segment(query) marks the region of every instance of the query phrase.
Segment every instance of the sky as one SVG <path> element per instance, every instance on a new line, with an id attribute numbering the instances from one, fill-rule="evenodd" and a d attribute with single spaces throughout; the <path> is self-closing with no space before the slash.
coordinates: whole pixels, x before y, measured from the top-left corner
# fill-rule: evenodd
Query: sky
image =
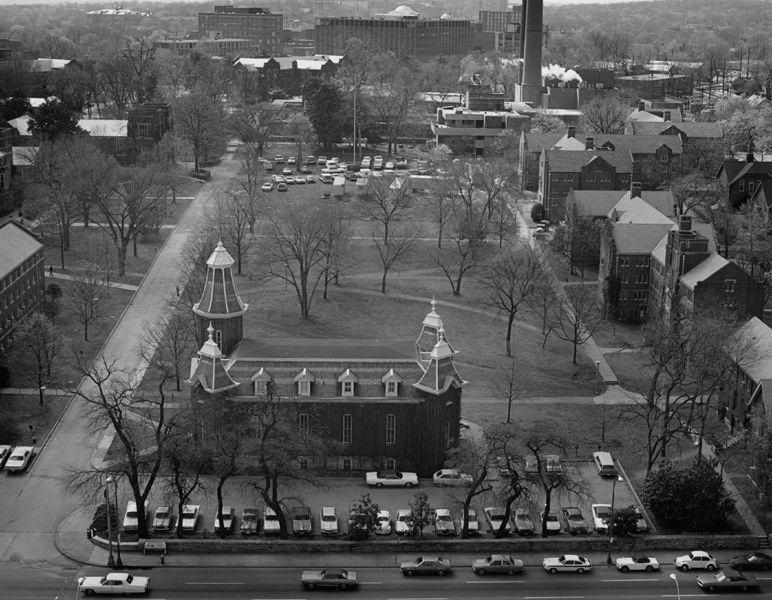
<path id="1" fill-rule="evenodd" d="M 117 4 L 123 4 L 126 8 L 131 9 L 134 2 L 130 0 L 123 2 L 116 2 L 112 0 L 0 0 L 0 6 L 21 5 L 62 4 L 66 3 L 71 4 L 100 4 L 106 7 L 112 7 Z M 605 4 L 622 2 L 641 1 L 643 0 L 545 0 L 545 4 L 550 5 L 583 4 Z M 395 6 L 399 4 L 405 4 L 410 5 L 410 0 L 395 0 Z M 184 1 L 202 1 L 200 0 L 167 0 L 177 2 Z M 159 2 L 163 2 L 166 0 L 153 0 Z M 225 3 L 233 3 L 231 2 L 222 2 Z M 259 3 L 254 4 L 259 6 Z"/>

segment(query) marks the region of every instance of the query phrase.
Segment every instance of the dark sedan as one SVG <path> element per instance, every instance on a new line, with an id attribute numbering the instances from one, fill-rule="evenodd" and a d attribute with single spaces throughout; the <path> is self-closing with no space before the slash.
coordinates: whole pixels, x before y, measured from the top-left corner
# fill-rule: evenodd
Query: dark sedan
<path id="1" fill-rule="evenodd" d="M 727 568 L 710 574 L 700 575 L 697 579 L 698 586 L 708 593 L 720 591 L 748 591 L 758 587 L 758 581 L 750 574 L 742 573 L 742 572 Z"/>
<path id="2" fill-rule="evenodd" d="M 753 552 L 748 554 L 732 557 L 729 562 L 730 567 L 737 570 L 769 570 L 772 566 L 772 556 L 762 552 Z"/>

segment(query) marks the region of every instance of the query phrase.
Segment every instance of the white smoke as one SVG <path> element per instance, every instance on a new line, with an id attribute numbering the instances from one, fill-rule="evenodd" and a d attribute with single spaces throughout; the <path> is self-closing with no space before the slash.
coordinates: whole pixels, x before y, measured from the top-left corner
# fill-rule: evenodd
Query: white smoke
<path id="1" fill-rule="evenodd" d="M 575 81 L 579 83 L 583 81 L 580 75 L 572 69 L 566 69 L 560 65 L 550 64 L 551 65 L 542 68 L 542 77 L 547 80 L 555 80 L 566 82 Z"/>

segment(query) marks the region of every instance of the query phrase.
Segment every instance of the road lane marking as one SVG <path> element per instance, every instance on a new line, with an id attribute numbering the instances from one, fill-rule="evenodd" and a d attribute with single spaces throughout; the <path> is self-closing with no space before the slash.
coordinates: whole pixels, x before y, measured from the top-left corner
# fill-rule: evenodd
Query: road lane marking
<path id="1" fill-rule="evenodd" d="M 185 582 L 185 585 L 245 585 L 245 582 Z"/>
<path id="2" fill-rule="evenodd" d="M 582 599 L 586 597 L 582 596 L 526 596 L 523 600 L 567 600 Z"/>
<path id="3" fill-rule="evenodd" d="M 474 585 L 483 584 L 499 584 L 522 583 L 526 582 L 523 580 L 518 580 L 503 579 L 499 580 L 468 580 L 463 583 L 470 584 L 476 584 Z"/>
<path id="4" fill-rule="evenodd" d="M 697 597 L 704 598 L 706 594 L 685 594 L 681 593 L 680 595 L 673 594 L 667 595 L 663 595 L 660 597 L 665 598 L 676 598 Z"/>
<path id="5" fill-rule="evenodd" d="M 396 598 L 387 598 L 387 600 L 448 600 L 448 598 L 438 597 L 400 597 Z"/>

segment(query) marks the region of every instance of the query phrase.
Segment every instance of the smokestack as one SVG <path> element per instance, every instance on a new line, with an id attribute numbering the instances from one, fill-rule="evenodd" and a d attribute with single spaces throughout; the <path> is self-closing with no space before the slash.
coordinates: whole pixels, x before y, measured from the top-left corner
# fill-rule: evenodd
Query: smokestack
<path id="1" fill-rule="evenodd" d="M 594 137 L 588 136 L 586 138 L 585 145 L 585 149 L 588 150 L 593 150 L 595 149 L 594 142 Z"/>
<path id="2" fill-rule="evenodd" d="M 535 105 L 539 105 L 541 101 L 542 77 L 541 79 L 542 57 L 543 13 L 543 0 L 524 0 L 525 21 L 521 29 L 524 37 L 523 64 L 523 72 L 522 83 L 518 90 L 519 101 Z"/>
<path id="3" fill-rule="evenodd" d="M 524 57 L 525 49 L 525 27 L 527 12 L 527 0 L 522 0 L 521 12 L 520 27 L 520 40 L 519 55 L 521 59 Z M 519 83 L 522 85 L 523 69 L 521 68 L 519 76 Z"/>
<path id="4" fill-rule="evenodd" d="M 671 121 L 671 116 L 672 116 L 670 111 L 664 111 L 663 114 L 663 118 L 665 122 L 667 122 Z"/>
<path id="5" fill-rule="evenodd" d="M 637 197 L 641 197 L 642 190 L 642 186 L 641 182 L 634 181 L 631 182 L 630 197 L 632 198 Z"/>
<path id="6" fill-rule="evenodd" d="M 576 130 L 576 126 L 570 126 L 567 126 L 567 137 L 570 138 L 575 138 Z"/>

